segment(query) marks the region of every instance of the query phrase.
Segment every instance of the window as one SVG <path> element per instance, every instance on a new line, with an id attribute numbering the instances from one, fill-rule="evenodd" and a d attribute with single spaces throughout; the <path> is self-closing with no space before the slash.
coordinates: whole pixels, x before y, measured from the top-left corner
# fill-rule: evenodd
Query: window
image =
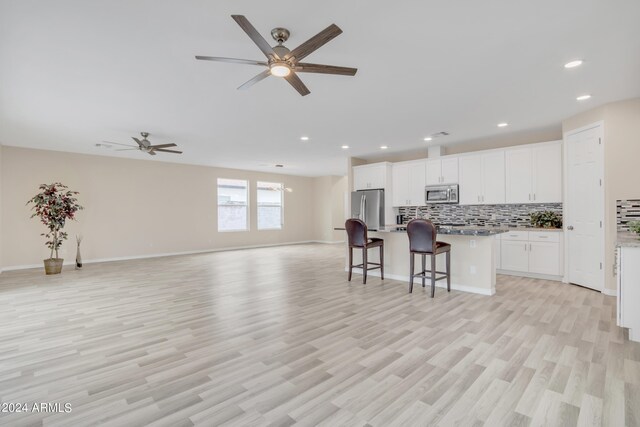
<path id="1" fill-rule="evenodd" d="M 281 229 L 283 225 L 283 193 L 284 187 L 282 183 L 257 182 L 257 227 L 262 230 L 267 229 Z"/>
<path id="2" fill-rule="evenodd" d="M 217 182 L 218 210 L 218 231 L 244 231 L 248 230 L 248 181 L 244 180 L 227 179 L 219 178 Z"/>

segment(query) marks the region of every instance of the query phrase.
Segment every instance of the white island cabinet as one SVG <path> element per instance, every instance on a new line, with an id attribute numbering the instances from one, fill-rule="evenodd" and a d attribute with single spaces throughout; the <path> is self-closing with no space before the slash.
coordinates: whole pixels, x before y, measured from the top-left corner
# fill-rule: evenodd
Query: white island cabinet
<path id="1" fill-rule="evenodd" d="M 629 328 L 629 340 L 640 342 L 640 311 L 639 307 L 640 297 L 640 241 L 637 236 L 626 233 L 619 233 L 617 246 L 617 324 L 622 327 Z"/>
<path id="2" fill-rule="evenodd" d="M 451 244 L 451 289 L 485 295 L 494 295 L 496 291 L 496 245 L 495 234 L 505 230 L 493 230 L 485 234 L 480 235 L 466 234 L 438 234 L 437 239 Z M 410 265 L 409 244 L 408 236 L 406 231 L 396 231 L 395 226 L 376 232 L 369 231 L 368 236 L 384 238 L 384 274 L 386 279 L 390 279 L 408 282 Z M 437 271 L 445 271 L 445 255 L 437 255 Z M 378 262 L 378 251 L 371 250 L 369 254 L 369 262 Z M 362 262 L 360 250 L 354 250 L 354 265 Z M 421 288 L 419 279 L 415 279 L 413 295 Z M 441 280 L 435 283 L 437 287 L 446 287 L 446 280 Z M 369 276 L 380 276 L 380 270 L 369 271 Z M 420 265 L 420 259 L 416 256 L 416 274 Z M 361 274 L 361 269 L 353 268 L 354 273 Z M 360 277 L 355 276 L 352 280 L 361 281 Z M 447 292 L 443 290 L 436 290 L 436 298 L 439 292 Z M 427 290 L 431 284 L 427 279 Z M 427 258 L 427 269 L 430 262 Z M 346 256 L 348 267 L 348 252 Z"/>

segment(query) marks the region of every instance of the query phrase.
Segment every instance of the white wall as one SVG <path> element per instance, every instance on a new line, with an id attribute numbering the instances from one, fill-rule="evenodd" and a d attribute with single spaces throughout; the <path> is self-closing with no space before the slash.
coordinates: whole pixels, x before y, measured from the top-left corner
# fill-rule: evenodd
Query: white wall
<path id="1" fill-rule="evenodd" d="M 316 240 L 320 240 L 308 212 L 316 197 L 313 178 L 228 169 L 68 153 L 3 146 L 1 150 L 0 167 L 0 235 L 1 265 L 5 268 L 28 265 L 41 265 L 43 259 L 48 257 L 48 251 L 40 234 L 45 229 L 36 219 L 30 219 L 30 208 L 24 205 L 38 190 L 38 184 L 59 181 L 80 192 L 79 201 L 86 208 L 77 215 L 78 221 L 69 222 L 66 229 L 71 237 L 63 246 L 60 255 L 68 261 L 75 259 L 75 235 L 81 233 L 84 237 L 82 248 L 83 259 L 90 260 L 137 256 Z M 250 180 L 250 231 L 219 233 L 217 227 L 216 181 L 218 177 Z M 257 180 L 282 183 L 294 191 L 284 193 L 285 224 L 282 230 L 257 231 L 255 197 Z"/>
<path id="2" fill-rule="evenodd" d="M 2 242 L 4 241 L 2 222 L 2 218 L 3 210 L 2 212 L 3 190 L 3 185 L 4 179 L 3 181 L 2 167 L 3 161 L 2 163 L 3 147 L 0 143 L 0 274 L 2 271 L 2 252 L 3 246 Z"/>
<path id="3" fill-rule="evenodd" d="M 343 227 L 345 222 L 344 207 L 345 194 L 348 190 L 347 183 L 348 180 L 346 176 L 327 176 L 325 177 L 319 177 L 314 179 L 314 195 L 316 195 L 314 209 L 314 219 L 315 235 L 317 240 L 325 242 L 337 242 L 345 240 L 345 232 L 333 230 L 337 227 Z"/>
<path id="4" fill-rule="evenodd" d="M 615 260 L 616 220 L 616 201 L 622 199 L 640 199 L 640 170 L 639 166 L 640 152 L 640 98 L 612 103 L 593 109 L 570 118 L 563 122 L 563 133 L 600 121 L 604 121 L 605 207 L 605 288 L 612 290 L 616 289 L 615 277 L 613 273 L 613 268 Z"/>

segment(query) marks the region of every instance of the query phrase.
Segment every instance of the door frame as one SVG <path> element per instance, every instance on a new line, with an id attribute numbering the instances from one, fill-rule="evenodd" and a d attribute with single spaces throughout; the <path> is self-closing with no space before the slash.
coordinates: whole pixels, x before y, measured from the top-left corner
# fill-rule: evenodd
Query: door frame
<path id="1" fill-rule="evenodd" d="M 606 212 L 605 205 L 605 191 L 606 185 L 604 171 L 604 148 L 605 144 L 604 131 L 604 121 L 598 121 L 588 125 L 573 129 L 563 133 L 563 226 L 566 237 L 564 247 L 564 272 L 563 283 L 569 283 L 569 255 L 570 247 L 567 226 L 567 219 L 572 208 L 567 204 L 568 185 L 569 187 L 568 176 L 568 144 L 567 140 L 569 136 L 580 133 L 587 130 L 598 128 L 599 130 L 598 135 L 600 142 L 599 146 L 597 166 L 602 182 L 601 188 L 598 199 L 600 203 L 599 210 L 602 221 L 601 231 L 599 237 L 601 246 L 600 257 L 602 263 L 602 267 L 599 274 L 600 280 L 600 286 L 598 290 L 601 292 L 605 289 L 605 256 L 606 252 L 605 237 L 606 224 L 605 217 Z"/>

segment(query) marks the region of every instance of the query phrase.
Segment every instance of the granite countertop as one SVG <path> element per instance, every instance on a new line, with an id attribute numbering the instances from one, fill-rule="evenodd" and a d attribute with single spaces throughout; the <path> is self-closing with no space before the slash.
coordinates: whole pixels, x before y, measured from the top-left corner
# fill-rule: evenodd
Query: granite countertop
<path id="1" fill-rule="evenodd" d="M 448 227 L 437 227 L 437 233 L 443 235 L 458 235 L 481 236 L 492 236 L 508 232 L 510 230 L 506 228 L 493 227 L 471 226 L 454 226 Z M 368 232 L 376 232 L 385 233 L 389 232 L 396 233 L 406 233 L 406 225 L 387 225 L 387 226 L 377 229 L 368 228 Z M 345 230 L 345 227 L 337 227 L 333 230 Z"/>
<path id="2" fill-rule="evenodd" d="M 441 235 L 458 235 L 481 236 L 493 236 L 499 234 L 505 233 L 509 231 L 507 228 L 492 227 L 476 226 L 437 226 L 437 233 Z M 381 232 L 397 232 L 406 233 L 406 225 L 390 225 L 376 231 Z"/>
<path id="3" fill-rule="evenodd" d="M 445 235 L 465 235 L 492 236 L 516 230 L 521 231 L 534 231 L 557 232 L 562 232 L 564 229 L 558 229 L 540 228 L 528 226 L 497 226 L 493 225 L 475 226 L 470 225 L 468 226 L 438 226 L 437 233 Z M 370 232 L 406 232 L 406 224 L 400 225 L 387 225 L 383 228 L 379 229 L 369 229 Z M 338 227 L 333 230 L 345 230 L 345 227 Z"/>
<path id="4" fill-rule="evenodd" d="M 634 233 L 630 232 L 617 232 L 616 247 L 640 247 L 640 236 Z"/>

